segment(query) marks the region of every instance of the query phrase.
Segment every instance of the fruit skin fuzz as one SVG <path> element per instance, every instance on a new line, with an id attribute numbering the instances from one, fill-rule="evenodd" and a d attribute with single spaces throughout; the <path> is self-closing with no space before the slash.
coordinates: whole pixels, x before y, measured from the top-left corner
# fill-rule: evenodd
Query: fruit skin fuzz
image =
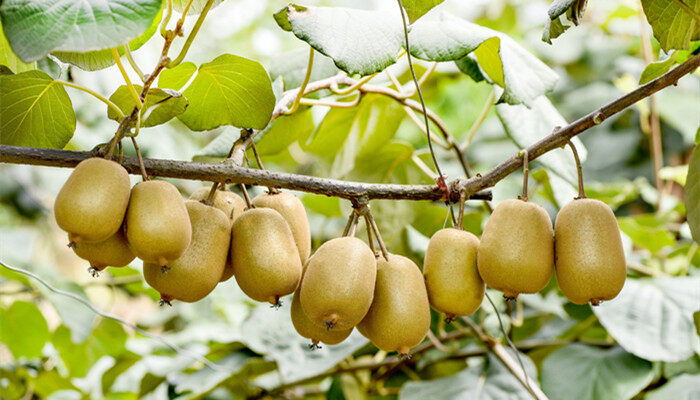
<path id="1" fill-rule="evenodd" d="M 54 215 L 59 227 L 71 235 L 71 243 L 77 243 L 82 241 L 94 243 L 105 241 L 120 230 L 130 197 L 130 181 L 127 171 L 118 163 L 101 158 L 90 158 L 80 162 L 73 171 L 57 195 L 54 205 Z"/>
<path id="2" fill-rule="evenodd" d="M 263 193 L 257 196 L 253 200 L 253 207 L 270 208 L 279 212 L 288 223 L 292 232 L 299 254 L 302 264 L 306 263 L 311 251 L 311 239 L 310 228 L 306 212 L 302 202 L 294 194 L 287 192 L 280 192 L 276 193 Z"/>
<path id="3" fill-rule="evenodd" d="M 411 348 L 422 342 L 430 328 L 431 317 L 427 291 L 423 277 L 419 268 L 414 262 L 407 258 L 399 255 L 389 254 L 388 261 L 382 257 L 377 260 L 377 275 L 373 301 L 369 310 L 363 319 L 357 326 L 359 332 L 374 343 L 379 349 L 389 352 L 394 351 L 407 355 Z"/>
<path id="4" fill-rule="evenodd" d="M 162 267 L 179 258 L 185 251 L 191 242 L 192 234 L 192 228 L 187 208 L 184 201 L 176 187 L 169 182 L 157 180 L 139 182 L 132 188 L 130 201 L 127 209 L 125 229 L 128 242 L 134 254 L 145 262 L 156 263 Z"/>
<path id="5" fill-rule="evenodd" d="M 483 232 L 477 258 L 479 274 L 487 285 L 504 293 L 506 298 L 514 298 L 521 293 L 537 293 L 549 283 L 554 271 L 554 235 L 552 223 L 545 209 L 534 203 L 518 199 L 511 199 L 500 202 L 488 220 Z"/>
<path id="6" fill-rule="evenodd" d="M 186 251 L 176 260 L 170 263 L 170 270 L 166 273 L 162 273 L 160 264 L 150 263 L 144 263 L 143 272 L 147 283 L 159 292 L 164 300 L 169 301 L 173 299 L 186 302 L 194 302 L 200 300 L 209 294 L 217 285 L 223 272 L 228 254 L 230 239 L 230 223 L 228 218 L 221 210 L 193 200 L 189 200 L 185 202 L 193 232 L 191 242 Z"/>
<path id="7" fill-rule="evenodd" d="M 445 228 L 435 233 L 430 240 L 424 260 L 423 272 L 425 276 L 425 282 L 431 306 L 437 311 L 447 313 L 447 318 L 451 320 L 457 315 L 471 315 L 480 307 L 485 293 L 485 285 L 478 272 L 477 265 L 477 253 L 479 245 L 479 239 L 471 233 L 453 228 Z"/>
<path id="8" fill-rule="evenodd" d="M 245 211 L 232 225 L 231 236 L 230 256 L 234 276 L 241 290 L 251 299 L 261 302 L 276 302 L 280 297 L 293 293 L 296 289 L 301 278 L 302 268 L 297 248 L 290 228 L 285 219 L 275 210 L 268 208 L 253 208 Z"/>
<path id="9" fill-rule="evenodd" d="M 621 290 L 626 278 L 626 262 L 619 229 L 615 216 L 609 206 L 599 200 L 587 199 L 572 200 L 559 210 L 555 224 L 555 270 L 559 286 L 566 297 L 574 304 L 584 304 L 588 302 L 597 306 L 601 301 L 614 299 Z"/>
<path id="10" fill-rule="evenodd" d="M 376 259 L 374 254 L 368 246 L 360 239 L 353 237 L 343 237 L 333 239 L 323 244 L 308 261 L 308 265 L 300 289 L 300 299 L 303 310 L 312 322 L 321 327 L 330 329 L 347 330 L 355 326 L 364 318 L 372 303 L 376 278 Z"/>

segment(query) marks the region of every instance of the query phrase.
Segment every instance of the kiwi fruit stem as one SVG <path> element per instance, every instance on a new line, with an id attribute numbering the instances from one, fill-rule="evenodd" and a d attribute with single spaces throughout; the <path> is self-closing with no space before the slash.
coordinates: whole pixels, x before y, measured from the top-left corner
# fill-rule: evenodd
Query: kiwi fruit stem
<path id="1" fill-rule="evenodd" d="M 203 200 L 203 204 L 210 206 L 211 206 L 213 202 L 216 195 L 216 192 L 219 186 L 219 182 L 214 182 L 210 191 L 208 195 L 204 201 Z"/>
<path id="2" fill-rule="evenodd" d="M 523 156 L 523 182 L 522 195 L 517 198 L 524 201 L 528 201 L 528 185 L 529 163 L 529 155 L 528 150 L 524 149 L 520 151 L 519 156 Z"/>
<path id="3" fill-rule="evenodd" d="M 246 205 L 246 210 L 250 209 L 255 208 L 253 204 L 245 186 L 245 184 L 240 184 L 240 186 Z"/>
<path id="4" fill-rule="evenodd" d="M 577 169 L 578 181 L 578 191 L 579 191 L 578 195 L 575 199 L 586 199 L 582 174 L 582 168 L 579 156 L 577 151 L 572 141 L 570 139 L 567 143 L 570 147 L 573 153 Z"/>

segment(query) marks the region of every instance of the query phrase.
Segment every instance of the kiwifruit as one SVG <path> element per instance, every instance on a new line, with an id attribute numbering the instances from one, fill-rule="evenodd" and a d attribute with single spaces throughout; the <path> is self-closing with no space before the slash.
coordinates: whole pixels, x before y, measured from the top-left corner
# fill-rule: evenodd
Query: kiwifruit
<path id="1" fill-rule="evenodd" d="M 54 206 L 55 219 L 60 227 L 71 235 L 73 243 L 84 242 L 102 242 L 114 235 L 121 227 L 129 200 L 130 192 L 130 181 L 127 171 L 118 163 L 101 158 L 90 158 L 80 162 L 75 168 L 57 195 Z"/>
<path id="2" fill-rule="evenodd" d="M 424 279 L 418 266 L 411 260 L 403 256 L 390 254 L 387 261 L 382 257 L 377 260 L 376 284 L 374 290 L 374 296 L 370 309 L 362 320 L 357 326 L 359 332 L 374 343 L 380 349 L 388 352 L 397 351 L 403 355 L 407 355 L 410 349 L 420 343 L 425 337 L 430 327 L 431 319 L 430 307 Z"/>
<path id="3" fill-rule="evenodd" d="M 317 343 L 321 342 L 330 345 L 338 344 L 345 340 L 352 332 L 352 329 L 340 330 L 335 329 L 329 330 L 324 327 L 319 326 L 311 322 L 302 309 L 299 298 L 299 289 L 294 294 L 290 309 L 292 321 L 295 329 L 301 336 L 312 340 L 311 349 L 319 347 Z"/>
<path id="4" fill-rule="evenodd" d="M 229 217 L 231 224 L 245 211 L 246 206 L 245 200 L 235 193 L 227 190 L 217 190 L 213 200 L 212 205 L 225 213 Z M 210 189 L 205 187 L 199 189 L 193 193 L 190 197 L 191 200 L 205 201 L 209 195 Z M 220 282 L 228 281 L 233 275 L 233 269 L 230 258 L 228 257 Z"/>
<path id="5" fill-rule="evenodd" d="M 302 267 L 291 230 L 283 217 L 275 210 L 268 208 L 253 208 L 245 211 L 232 225 L 231 240 L 231 260 L 235 279 L 244 293 L 254 300 L 263 302 L 268 301 L 272 304 L 279 305 L 279 297 L 293 293 L 297 287 L 301 277 Z"/>
<path id="6" fill-rule="evenodd" d="M 584 198 L 570 201 L 558 213 L 555 224 L 555 269 L 559 286 L 564 294 L 572 303 L 579 304 L 591 303 L 596 306 L 600 301 L 613 299 L 622 290 L 626 277 L 626 263 L 619 228 L 613 212 L 606 204 L 598 200 Z"/>
<path id="7" fill-rule="evenodd" d="M 499 203 L 487 222 L 479 245 L 477 263 L 480 276 L 488 286 L 503 292 L 506 298 L 515 298 L 520 293 L 535 293 L 544 288 L 551 278 L 554 268 L 554 240 L 552 223 L 546 211 L 539 205 L 519 199 L 510 199 Z"/>
<path id="8" fill-rule="evenodd" d="M 238 216 L 240 216 L 246 208 L 246 204 L 243 198 L 233 192 L 226 190 L 217 190 L 212 202 L 212 206 L 219 209 L 224 212 L 232 224 Z M 189 198 L 190 200 L 205 201 L 209 194 L 211 188 L 204 187 L 194 191 Z"/>
<path id="9" fill-rule="evenodd" d="M 77 256 L 88 261 L 91 266 L 91 271 L 95 276 L 97 271 L 101 271 L 108 266 L 113 267 L 124 267 L 134 260 L 135 256 L 130 249 L 126 239 L 121 229 L 104 241 L 100 242 L 90 243 L 82 241 L 75 241 L 73 237 L 69 233 L 69 241 L 76 244 L 72 248 Z"/>
<path id="10" fill-rule="evenodd" d="M 222 274 L 229 250 L 230 234 L 231 225 L 228 218 L 221 210 L 194 200 L 189 200 L 185 203 L 192 229 L 192 240 L 184 253 L 177 259 L 169 264 L 171 270 L 166 274 L 162 273 L 160 264 L 144 263 L 144 276 L 147 283 L 161 294 L 163 300 L 168 301 L 174 299 L 186 302 L 195 302 L 205 297 L 215 288 Z"/>
<path id="11" fill-rule="evenodd" d="M 191 242 L 192 228 L 185 203 L 175 186 L 165 181 L 153 180 L 138 183 L 133 187 L 126 215 L 126 223 L 125 230 L 128 243 L 134 254 L 146 262 L 155 263 L 164 267 L 181 256 Z"/>
<path id="12" fill-rule="evenodd" d="M 305 209 L 302 202 L 293 194 L 289 192 L 278 192 L 274 193 L 263 193 L 255 197 L 252 203 L 254 207 L 272 208 L 279 212 L 285 219 L 288 223 L 292 231 L 296 245 L 298 249 L 302 264 L 306 262 L 310 254 L 311 248 L 311 240 L 309 223 Z"/>
<path id="13" fill-rule="evenodd" d="M 425 255 L 423 271 L 429 299 L 431 305 L 435 310 L 445 313 L 448 320 L 454 319 L 455 315 L 471 315 L 480 307 L 485 293 L 485 286 L 477 268 L 477 253 L 479 245 L 479 239 L 470 232 L 453 228 L 447 228 L 438 231 L 431 238 Z"/>
<path id="14" fill-rule="evenodd" d="M 320 326 L 330 329 L 347 330 L 358 324 L 364 317 L 369 309 L 373 299 L 376 276 L 376 260 L 374 254 L 364 242 L 354 237 L 342 237 L 333 239 L 320 246 L 313 256 L 309 258 L 308 265 L 300 290 L 300 301 L 304 311 L 311 321 Z"/>

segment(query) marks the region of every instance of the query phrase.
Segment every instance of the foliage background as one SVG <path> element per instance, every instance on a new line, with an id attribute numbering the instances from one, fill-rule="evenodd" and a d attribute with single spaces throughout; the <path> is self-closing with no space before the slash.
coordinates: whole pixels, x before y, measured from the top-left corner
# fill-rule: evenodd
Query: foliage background
<path id="1" fill-rule="evenodd" d="M 99 307 L 188 349 L 180 354 L 111 320 L 103 320 L 75 301 L 51 293 L 35 281 L 0 268 L 0 397 L 9 399 L 150 398 L 244 398 L 339 367 L 386 358 L 356 332 L 345 343 L 311 352 L 293 330 L 287 309 L 276 311 L 249 301 L 231 279 L 196 304 L 175 303 L 172 308 L 158 308 L 157 293 L 142 282 L 139 262 L 92 279 L 85 271 L 88 265 L 65 247 L 66 238 L 53 221 L 52 203 L 70 169 L 1 165 L 0 170 L 0 260 L 33 271 L 57 287 L 76 293 Z M 579 137 L 587 150 L 584 172 L 588 197 L 602 199 L 614 209 L 622 231 L 629 268 L 628 282 L 618 298 L 595 309 L 568 303 L 553 281 L 542 293 L 522 296 L 518 306 L 508 310 L 497 292 L 492 293 L 531 376 L 536 376 L 550 399 L 674 399 L 698 397 L 700 370 L 697 312 L 700 308 L 700 252 L 690 236 L 682 199 L 682 184 L 700 123 L 700 81 L 696 73 L 656 96 L 664 148 L 663 192 L 656 191 L 650 148 L 647 102 L 638 104 Z M 637 1 L 591 1 L 581 23 L 548 45 L 540 40 L 549 2 L 521 0 L 468 1 L 447 1 L 439 8 L 507 34 L 554 69 L 560 78 L 549 98 L 557 109 L 493 108 L 466 151 L 475 172 L 485 171 L 547 133 L 551 124 L 542 118 L 573 120 L 635 87 L 646 64 L 642 55 L 639 9 Z M 425 138 L 395 102 L 367 95 L 360 106 L 321 124 L 326 110 L 316 107 L 299 115 L 290 128 L 265 137 L 259 144 L 267 169 L 371 182 L 431 183 L 410 160 L 414 154 L 431 166 Z M 479 351 L 479 342 L 469 337 L 446 344 L 448 351 L 432 349 L 386 377 L 383 370 L 331 374 L 323 379 L 288 388 L 285 396 L 339 399 L 388 398 L 530 398 L 494 357 Z M 308 53 L 306 44 L 278 28 L 271 14 L 287 4 L 281 1 L 229 0 L 212 10 L 186 59 L 200 65 L 227 51 L 260 61 L 274 78 L 283 74 L 287 88 L 299 86 Z M 390 251 L 412 257 L 420 266 L 429 236 L 448 222 L 445 205 L 404 201 L 374 201 L 371 206 Z M 441 63 L 423 88 L 427 103 L 442 119 L 461 143 L 492 92 L 490 84 L 473 82 L 451 63 Z M 208 160 L 221 152 L 211 143 L 216 137 L 234 138 L 238 131 L 231 127 L 192 133 L 176 118 L 167 124 L 142 130 L 138 140 L 145 157 Z M 557 150 L 550 164 L 535 163 L 530 197 L 554 217 L 559 207 L 575 195 L 574 187 L 562 177 L 572 166 L 569 154 Z M 105 106 L 84 93 L 72 91 L 70 95 L 77 118 L 77 130 L 66 148 L 88 150 L 112 137 L 117 123 L 104 117 Z M 340 234 L 350 209 L 345 201 L 297 192 L 307 207 L 315 246 Z M 60 74 L 108 96 L 123 82 L 115 66 L 94 73 L 64 66 Z M 519 194 L 522 177 L 515 173 L 494 187 L 494 204 Z M 394 2 L 358 1 L 308 1 L 304 4 L 395 10 Z M 133 55 L 149 71 L 161 49 L 162 39 L 156 35 Z M 475 201 L 465 214 L 465 228 L 479 235 L 489 214 Z M 487 303 L 472 317 L 492 336 L 501 337 L 494 311 Z M 452 179 L 462 175 L 459 165 L 450 152 L 438 150 L 440 166 Z M 227 371 L 213 371 L 191 357 L 191 353 L 207 356 Z M 173 180 L 185 196 L 201 186 L 200 182 Z M 340 136 L 353 128 L 346 141 L 313 140 L 327 131 Z M 392 68 L 401 82 L 408 82 L 405 59 Z M 334 73 L 333 65 L 319 57 L 318 71 Z M 364 148 L 352 154 L 339 164 L 341 149 Z M 434 331 L 454 330 L 441 324 L 435 313 Z M 429 64 L 418 62 L 418 74 Z M 661 49 L 652 39 L 655 56 Z"/>

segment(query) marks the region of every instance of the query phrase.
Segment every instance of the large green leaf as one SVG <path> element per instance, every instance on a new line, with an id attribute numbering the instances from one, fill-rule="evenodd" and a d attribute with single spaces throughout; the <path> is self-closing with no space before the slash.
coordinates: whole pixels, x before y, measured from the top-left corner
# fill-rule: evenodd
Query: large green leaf
<path id="1" fill-rule="evenodd" d="M 268 123 L 275 105 L 275 98 L 269 76 L 263 67 L 256 61 L 229 54 L 223 54 L 212 61 L 201 65 L 192 81 L 183 93 L 190 104 L 186 111 L 177 117 L 191 129 L 197 131 L 210 130 L 223 125 L 230 125 L 243 128 L 263 129 Z M 159 79 L 159 86 L 178 90 L 189 80 L 193 72 L 191 63 L 185 66 L 173 69 Z"/>
<path id="2" fill-rule="evenodd" d="M 700 398 L 700 375 L 694 374 L 696 375 L 683 374 L 671 380 L 667 383 L 659 388 L 648 393 L 644 400 L 695 400 Z"/>
<path id="3" fill-rule="evenodd" d="M 115 356 L 123 355 L 129 353 L 125 346 L 128 335 L 117 321 L 105 319 L 94 329 L 92 334 L 83 343 L 76 343 L 71 337 L 71 332 L 64 325 L 57 327 L 53 334 L 51 341 L 67 368 L 70 370 L 71 376 L 78 377 L 84 376 L 98 359 L 106 355 Z M 82 312 L 90 312 L 86 310 Z"/>
<path id="4" fill-rule="evenodd" d="M 32 358 L 41 356 L 41 352 L 46 342 L 49 338 L 49 331 L 47 323 L 38 308 L 32 303 L 21 301 L 16 301 L 6 310 L 0 307 L 0 342 L 3 342 L 10 350 L 15 358 L 23 357 Z"/>
<path id="5" fill-rule="evenodd" d="M 653 254 L 659 253 L 662 249 L 674 246 L 676 240 L 673 234 L 669 232 L 666 226 L 667 221 L 659 216 L 647 214 L 638 214 L 632 216 L 619 218 L 618 220 L 621 230 L 630 237 L 635 245 L 641 248 L 648 250 Z"/>
<path id="6" fill-rule="evenodd" d="M 697 243 L 700 243 L 700 152 L 699 147 L 697 144 L 693 151 L 688 168 L 688 172 L 686 180 L 686 185 L 684 191 L 684 196 L 686 209 L 687 219 L 693 238 Z"/>
<path id="7" fill-rule="evenodd" d="M 382 70 L 388 66 L 395 63 L 403 42 L 403 29 L 398 8 L 393 12 L 388 10 L 372 11 L 335 7 L 307 7 L 291 4 L 275 14 L 275 19 L 281 28 L 293 32 L 296 37 L 306 42 L 319 52 L 331 58 L 339 68 L 350 74 L 368 75 Z"/>
<path id="8" fill-rule="evenodd" d="M 104 49 L 95 51 L 83 52 L 79 51 L 75 52 L 55 51 L 50 53 L 62 61 L 76 66 L 84 70 L 93 71 L 103 69 L 115 64 L 115 61 L 111 49 Z M 132 51 L 137 50 L 151 38 L 156 31 L 162 19 L 163 11 L 162 9 L 153 20 L 149 28 L 136 38 L 128 42 L 129 48 Z M 124 56 L 125 50 L 123 46 L 118 46 L 117 50 L 120 56 Z"/>
<path id="9" fill-rule="evenodd" d="M 178 92 L 171 89 L 161 89 L 153 88 L 149 90 L 141 110 L 141 127 L 148 127 L 160 125 L 181 114 L 185 111 L 188 105 L 187 99 Z M 111 95 L 109 99 L 118 106 L 124 115 L 130 114 L 136 104 L 134 97 L 127 85 L 122 85 Z M 107 112 L 109 118 L 116 121 L 120 121 L 118 114 L 112 108 L 108 107 Z M 136 91 L 140 93 L 143 88 L 139 85 L 134 85 Z"/>
<path id="10" fill-rule="evenodd" d="M 515 105 L 501 104 L 496 107 L 496 112 L 508 135 L 519 148 L 526 148 L 552 133 L 555 127 L 562 127 L 567 125 L 566 121 L 546 97 L 542 96 L 533 101 L 530 107 L 523 105 Z M 546 153 L 536 160 L 547 168 L 551 172 L 557 175 L 573 186 L 577 186 L 577 169 L 571 150 L 567 148 Z M 572 142 L 576 146 L 581 162 L 585 162 L 588 153 L 582 142 L 577 138 L 573 138 Z"/>
<path id="11" fill-rule="evenodd" d="M 678 361 L 686 359 L 693 355 L 698 349 L 700 341 L 694 327 L 693 313 L 698 307 L 697 300 L 700 296 L 700 277 L 674 277 L 672 278 L 638 279 L 628 279 L 621 293 L 613 300 L 594 308 L 594 312 L 609 334 L 627 351 L 639 357 L 653 361 Z"/>
<path id="12" fill-rule="evenodd" d="M 399 395 L 399 400 L 421 400 L 425 399 L 438 400 L 466 399 L 497 400 L 507 399 L 512 400 L 529 400 L 533 397 L 518 380 L 505 368 L 495 356 L 489 354 L 486 363 L 471 362 L 469 367 L 454 375 L 447 377 L 429 381 L 414 381 L 406 383 L 402 388 Z M 526 356 L 520 353 L 520 357 L 525 365 L 528 376 L 537 381 L 535 368 L 533 362 Z"/>
<path id="13" fill-rule="evenodd" d="M 505 90 L 498 101 L 511 104 L 530 103 L 553 88 L 557 80 L 557 75 L 542 62 L 506 35 L 445 13 L 441 13 L 433 18 L 424 18 L 412 25 L 409 37 L 412 54 L 419 58 L 432 61 L 457 61 L 474 52 L 481 67 L 489 78 Z"/>
<path id="14" fill-rule="evenodd" d="M 53 80 L 45 73 L 41 71 L 29 71 L 20 74 L 0 76 L 0 134 L 0 143 L 10 145 L 55 148 L 63 148 L 73 135 L 76 125 L 76 121 L 71 101 L 62 85 Z"/>
<path id="15" fill-rule="evenodd" d="M 27 71 L 35 69 L 36 64 L 32 62 L 33 63 L 25 63 L 20 60 L 15 54 L 12 50 L 2 30 L 2 24 L 0 19 L 0 65 L 6 66 L 14 73 L 18 73 Z"/>
<path id="16" fill-rule="evenodd" d="M 690 47 L 690 42 L 700 40 L 700 0 L 641 0 L 644 12 L 653 29 L 654 35 L 659 42 L 662 48 L 667 52 L 672 49 L 686 49 Z"/>
<path id="17" fill-rule="evenodd" d="M 52 51 L 86 51 L 103 49 L 118 46 L 136 37 L 149 28 L 161 8 L 162 0 L 113 0 L 106 2 L 102 0 L 86 0 L 77 2 L 70 0 L 4 0 L 0 15 L 6 36 L 15 53 L 25 62 L 36 61 Z"/>
<path id="18" fill-rule="evenodd" d="M 331 346 L 324 346 L 320 349 L 311 351 L 308 346 L 310 341 L 298 335 L 294 329 L 289 312 L 272 309 L 267 305 L 261 304 L 253 310 L 252 314 L 241 327 L 242 341 L 252 350 L 276 361 L 279 369 L 279 381 L 286 382 L 306 378 L 327 370 L 346 358 L 368 342 L 355 331 L 346 340 L 339 344 Z M 291 298 L 287 298 L 284 303 L 284 307 L 291 303 Z M 277 382 L 268 382 L 260 384 L 274 386 Z"/>
<path id="19" fill-rule="evenodd" d="M 617 347 L 608 350 L 604 350 L 580 344 L 571 344 L 556 351 L 546 358 L 542 366 L 542 388 L 551 400 L 566 400 L 570 399 L 585 400 L 626 400 L 635 395 L 650 383 L 654 376 L 654 371 L 652 363 L 634 356 Z"/>
<path id="20" fill-rule="evenodd" d="M 429 11 L 436 6 L 442 3 L 445 0 L 401 0 L 402 5 L 406 10 L 409 20 L 412 23 L 418 19 Z"/>
<path id="21" fill-rule="evenodd" d="M 355 169 L 356 158 L 376 152 L 395 135 L 401 121 L 405 115 L 400 105 L 391 99 L 378 95 L 367 95 L 356 108 L 333 108 L 326 115 L 306 147 L 308 151 L 318 156 L 331 164 L 331 176 L 339 178 Z"/>

